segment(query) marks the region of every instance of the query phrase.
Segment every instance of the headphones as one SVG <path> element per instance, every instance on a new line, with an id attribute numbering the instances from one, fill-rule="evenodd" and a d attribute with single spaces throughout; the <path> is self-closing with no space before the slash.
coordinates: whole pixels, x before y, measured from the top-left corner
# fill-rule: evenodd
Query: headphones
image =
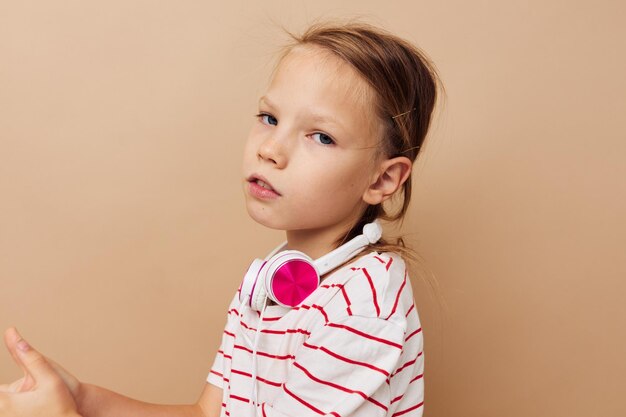
<path id="1" fill-rule="evenodd" d="M 250 307 L 257 311 L 262 311 L 268 298 L 280 305 L 286 307 L 294 307 L 298 305 L 319 286 L 320 277 L 354 257 L 365 248 L 368 244 L 375 243 L 381 238 L 382 228 L 377 220 L 364 226 L 363 233 L 338 248 L 315 260 L 302 252 L 294 250 L 282 250 L 287 246 L 286 242 L 277 247 L 264 259 L 255 259 L 248 269 L 241 284 L 239 299 L 242 304 L 246 303 Z"/>

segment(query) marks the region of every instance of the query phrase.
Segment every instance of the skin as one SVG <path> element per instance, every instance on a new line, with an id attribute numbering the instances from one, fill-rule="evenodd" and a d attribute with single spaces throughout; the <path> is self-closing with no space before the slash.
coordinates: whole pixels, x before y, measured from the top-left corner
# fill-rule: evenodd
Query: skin
<path id="1" fill-rule="evenodd" d="M 251 130 L 244 150 L 243 169 L 243 182 L 247 211 L 254 220 L 267 227 L 285 231 L 289 249 L 300 250 L 315 259 L 332 250 L 334 241 L 346 233 L 362 214 L 368 204 L 377 204 L 389 198 L 407 178 L 411 169 L 411 161 L 405 157 L 388 159 L 378 150 L 383 131 L 369 99 L 373 94 L 371 87 L 350 66 L 329 52 L 318 47 L 306 46 L 293 48 L 280 63 L 267 91 L 259 102 L 259 115 Z M 260 174 L 280 195 L 275 198 L 259 198 L 250 191 L 249 177 Z"/>
<path id="2" fill-rule="evenodd" d="M 151 404 L 135 400 L 94 385 L 82 383 L 64 369 L 29 346 L 13 327 L 5 331 L 4 340 L 8 350 L 16 363 L 24 371 L 24 376 L 10 384 L 0 385 L 0 417 L 36 417 L 40 416 L 53 417 L 103 416 L 120 417 L 129 416 L 136 417 L 148 416 L 161 417 L 219 417 L 222 395 L 222 390 L 207 383 L 197 403 L 190 405 L 169 405 Z"/>
<path id="3" fill-rule="evenodd" d="M 5 334 L 5 341 L 12 356 L 24 372 L 24 377 L 10 384 L 0 386 L 0 417 L 27 416 L 78 417 L 76 404 L 69 389 L 45 358 L 25 341 L 21 337 L 14 328 L 9 328 Z"/>
<path id="4" fill-rule="evenodd" d="M 346 233 L 359 218 L 367 206 L 381 203 L 391 197 L 410 176 L 411 162 L 407 157 L 386 158 L 378 149 L 382 136 L 381 124 L 374 111 L 369 98 L 373 96 L 371 88 L 350 66 L 329 52 L 314 46 L 297 46 L 283 58 L 266 92 L 259 102 L 259 115 L 251 130 L 244 150 L 243 169 L 243 185 L 247 211 L 254 220 L 268 227 L 285 231 L 289 249 L 299 250 L 315 259 L 332 250 L 334 241 Z M 94 385 L 82 383 L 67 371 L 29 346 L 14 329 L 10 327 L 4 335 L 7 348 L 25 376 L 13 383 L 0 386 L 0 417 L 32 417 L 44 415 L 48 417 L 105 417 L 158 417 L 217 417 L 220 412 L 223 390 L 207 383 L 196 405 L 161 405 L 144 403 Z M 278 193 L 271 198 L 263 198 L 251 191 L 249 180 L 252 175 L 263 176 Z"/>

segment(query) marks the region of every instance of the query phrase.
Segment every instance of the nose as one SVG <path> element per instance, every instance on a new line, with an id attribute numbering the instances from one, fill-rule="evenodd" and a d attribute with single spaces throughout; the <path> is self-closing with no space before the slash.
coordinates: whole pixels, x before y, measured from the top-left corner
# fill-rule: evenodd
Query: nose
<path id="1" fill-rule="evenodd" d="M 273 164 L 278 168 L 284 168 L 287 163 L 287 159 L 286 150 L 280 140 L 278 140 L 274 137 L 269 137 L 264 140 L 260 145 L 257 152 L 257 157 L 262 160 L 269 162 Z"/>

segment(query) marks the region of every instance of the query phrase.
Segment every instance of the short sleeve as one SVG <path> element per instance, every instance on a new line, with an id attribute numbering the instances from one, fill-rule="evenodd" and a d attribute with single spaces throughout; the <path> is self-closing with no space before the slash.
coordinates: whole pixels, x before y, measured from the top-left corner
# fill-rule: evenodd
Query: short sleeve
<path id="1" fill-rule="evenodd" d="M 228 311 L 226 324 L 222 336 L 221 343 L 212 365 L 206 381 L 211 384 L 224 389 L 225 368 L 224 363 L 225 359 L 232 356 L 232 351 L 234 346 L 235 334 L 237 327 L 237 323 L 236 319 L 238 314 L 237 309 L 239 306 L 239 298 L 237 292 L 230 304 Z"/>
<path id="2" fill-rule="evenodd" d="M 282 387 L 282 393 L 276 397 L 272 404 L 263 404 L 263 411 L 266 417 L 337 415 L 344 417 L 366 416 L 373 417 L 386 415 L 391 400 L 388 380 L 396 366 L 401 355 L 405 332 L 402 327 L 390 321 L 374 317 L 350 316 L 337 322 L 329 322 L 314 331 L 298 350 L 286 380 Z"/>

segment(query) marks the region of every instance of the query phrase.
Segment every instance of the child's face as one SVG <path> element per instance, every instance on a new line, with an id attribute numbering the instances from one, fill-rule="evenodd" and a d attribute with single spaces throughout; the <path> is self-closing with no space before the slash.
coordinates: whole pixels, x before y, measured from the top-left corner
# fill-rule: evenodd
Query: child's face
<path id="1" fill-rule="evenodd" d="M 367 205 L 363 199 L 364 192 L 377 177 L 377 168 L 382 160 L 376 148 L 383 132 L 368 98 L 372 93 L 370 87 L 348 64 L 321 48 L 308 46 L 294 48 L 281 62 L 266 93 L 259 102 L 259 116 L 252 128 L 245 147 L 243 164 L 244 190 L 248 212 L 254 220 L 268 227 L 289 231 L 323 232 L 337 237 L 358 220 Z M 260 177 L 274 189 L 268 192 L 256 181 Z"/>

